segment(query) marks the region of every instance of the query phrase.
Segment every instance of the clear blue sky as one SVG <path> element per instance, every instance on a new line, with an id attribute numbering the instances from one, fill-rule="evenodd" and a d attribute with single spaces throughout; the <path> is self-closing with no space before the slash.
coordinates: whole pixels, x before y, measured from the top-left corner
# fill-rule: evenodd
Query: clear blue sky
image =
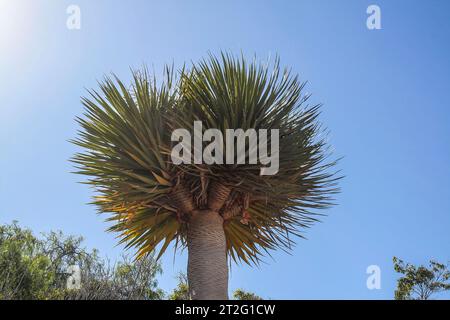
<path id="1" fill-rule="evenodd" d="M 77 128 L 73 117 L 81 114 L 80 96 L 106 73 L 113 71 L 125 80 L 129 80 L 129 67 L 145 63 L 159 71 L 165 63 L 181 64 L 224 49 L 264 58 L 279 53 L 283 64 L 290 66 L 309 84 L 306 89 L 313 94 L 313 101 L 325 103 L 321 119 L 331 131 L 330 140 L 337 156 L 344 156 L 340 166 L 346 177 L 342 182 L 342 192 L 337 198 L 338 206 L 327 211 L 328 216 L 306 233 L 309 240 L 300 240 L 290 256 L 280 251 L 259 268 L 232 266 L 230 289 L 242 287 L 268 298 L 326 298 L 389 299 L 393 297 L 396 276 L 392 269 L 392 257 L 396 255 L 414 263 L 425 263 L 432 258 L 444 261 L 450 260 L 450 140 L 450 1 L 364 1 L 223 1 L 213 4 L 209 1 L 108 1 L 0 0 L 0 223 L 16 220 L 38 232 L 60 229 L 67 233 L 84 235 L 87 244 L 114 258 L 123 251 L 115 245 L 114 235 L 105 233 L 107 225 L 92 206 L 86 205 L 93 193 L 86 186 L 77 183 L 82 177 L 71 174 L 72 167 L 68 160 L 78 149 L 66 141 L 75 136 Z M 176 286 L 175 273 L 185 269 L 186 255 L 177 256 L 174 263 L 171 251 L 163 259 L 164 274 L 159 283 L 167 291 Z M 381 7 L 382 30 L 367 30 L 366 25 L 366 7 L 374 3 Z M 382 273 L 381 290 L 367 290 L 366 285 L 366 267 L 373 264 L 379 265 Z M 81 7 L 81 30 L 66 29 L 66 8 L 71 3 Z"/>

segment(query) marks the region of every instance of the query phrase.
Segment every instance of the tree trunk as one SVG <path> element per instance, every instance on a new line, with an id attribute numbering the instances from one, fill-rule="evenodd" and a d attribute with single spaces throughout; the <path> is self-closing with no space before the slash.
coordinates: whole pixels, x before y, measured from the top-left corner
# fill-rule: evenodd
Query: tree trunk
<path id="1" fill-rule="evenodd" d="M 211 300 L 215 299 L 222 300 L 228 299 L 228 269 L 226 251 L 226 240 L 223 225 L 223 219 L 217 212 L 210 210 L 195 211 L 188 224 L 187 244 L 188 250 L 188 279 L 191 296 L 193 300 Z"/>

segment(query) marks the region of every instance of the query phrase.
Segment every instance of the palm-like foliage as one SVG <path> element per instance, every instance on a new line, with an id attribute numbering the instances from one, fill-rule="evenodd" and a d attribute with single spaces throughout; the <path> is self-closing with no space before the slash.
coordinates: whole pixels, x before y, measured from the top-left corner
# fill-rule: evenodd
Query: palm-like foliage
<path id="1" fill-rule="evenodd" d="M 163 253 L 171 241 L 176 240 L 176 247 L 185 245 L 190 212 L 213 205 L 223 217 L 228 252 L 232 259 L 249 263 L 258 263 L 262 253 L 275 248 L 289 249 L 292 243 L 291 234 L 302 236 L 301 231 L 317 220 L 317 210 L 330 206 L 330 196 L 337 191 L 336 184 L 337 177 L 329 170 L 336 162 L 326 162 L 327 150 L 326 143 L 320 135 L 323 131 L 318 123 L 319 105 L 307 106 L 308 95 L 302 95 L 303 84 L 287 70 L 281 71 L 278 60 L 273 64 L 248 63 L 243 59 L 224 54 L 219 58 L 212 56 L 176 76 L 167 68 L 164 80 L 158 84 L 145 70 L 133 72 L 133 83 L 129 89 L 120 80 L 107 78 L 100 84 L 101 93 L 92 90 L 89 97 L 82 100 L 86 109 L 85 117 L 78 119 L 82 129 L 78 138 L 74 142 L 86 150 L 72 158 L 81 173 L 92 177 L 87 183 L 92 184 L 99 193 L 94 202 L 101 212 L 113 213 L 109 219 L 114 222 L 111 230 L 119 232 L 122 239 L 130 247 L 137 247 L 139 257 L 152 251 L 161 243 L 159 254 Z M 191 128 L 195 119 L 203 122 L 203 129 L 216 128 L 223 132 L 227 129 L 280 129 L 280 157 L 279 172 L 272 176 L 260 176 L 260 165 L 248 164 L 236 165 L 172 164 L 170 158 L 171 143 L 170 138 L 172 130 L 178 128 Z"/>

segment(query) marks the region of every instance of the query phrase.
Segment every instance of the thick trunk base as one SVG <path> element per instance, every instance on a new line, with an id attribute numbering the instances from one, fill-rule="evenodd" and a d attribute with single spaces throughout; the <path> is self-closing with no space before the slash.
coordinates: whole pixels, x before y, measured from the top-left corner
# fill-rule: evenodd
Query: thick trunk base
<path id="1" fill-rule="evenodd" d="M 196 211 L 189 220 L 187 242 L 188 250 L 188 278 L 191 296 L 195 300 L 221 300 L 228 299 L 228 269 L 226 253 L 226 240 L 223 225 L 223 219 L 218 213 L 210 210 Z"/>

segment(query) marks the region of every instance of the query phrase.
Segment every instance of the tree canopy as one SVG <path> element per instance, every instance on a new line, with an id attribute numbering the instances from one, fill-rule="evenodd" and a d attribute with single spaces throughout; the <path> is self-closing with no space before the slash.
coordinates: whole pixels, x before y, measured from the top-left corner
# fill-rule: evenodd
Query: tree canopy
<path id="1" fill-rule="evenodd" d="M 427 300 L 438 293 L 450 290 L 450 271 L 448 265 L 443 264 L 436 261 L 430 260 L 428 267 L 422 265 L 418 266 L 408 263 L 394 256 L 393 261 L 395 271 L 403 275 L 398 280 L 395 295 L 395 299 L 400 300 Z"/>
<path id="2" fill-rule="evenodd" d="M 310 95 L 303 92 L 304 83 L 288 69 L 281 67 L 278 58 L 274 63 L 251 61 L 225 53 L 217 57 L 213 55 L 177 72 L 167 66 L 163 79 L 157 79 L 144 68 L 133 71 L 131 84 L 127 85 L 115 76 L 105 78 L 99 85 L 99 90 L 90 90 L 88 96 L 82 99 L 85 109 L 84 116 L 77 118 L 81 128 L 78 138 L 72 141 L 83 149 L 72 158 L 79 173 L 90 177 L 87 182 L 98 191 L 94 201 L 101 212 L 109 213 L 109 220 L 115 222 L 110 230 L 117 232 L 127 247 L 136 247 L 139 258 L 158 248 L 160 257 L 173 240 L 176 248 L 186 246 L 187 224 L 193 211 L 212 207 L 224 219 L 227 253 L 231 259 L 251 264 L 258 263 L 262 255 L 274 249 L 290 250 L 293 243 L 292 235 L 302 236 L 302 230 L 309 227 L 319 219 L 318 210 L 332 206 L 332 195 L 337 192 L 337 177 L 332 168 L 337 162 L 328 158 L 329 152 L 325 131 L 318 120 L 320 104 L 309 104 Z M 176 165 L 171 161 L 171 134 L 177 127 L 192 131 L 194 121 L 202 121 L 202 130 L 217 129 L 224 135 L 227 129 L 279 130 L 279 170 L 275 176 L 260 175 L 260 165 L 249 162 L 249 152 L 239 155 L 245 157 L 245 164 L 215 164 L 207 165 L 195 163 Z"/>

